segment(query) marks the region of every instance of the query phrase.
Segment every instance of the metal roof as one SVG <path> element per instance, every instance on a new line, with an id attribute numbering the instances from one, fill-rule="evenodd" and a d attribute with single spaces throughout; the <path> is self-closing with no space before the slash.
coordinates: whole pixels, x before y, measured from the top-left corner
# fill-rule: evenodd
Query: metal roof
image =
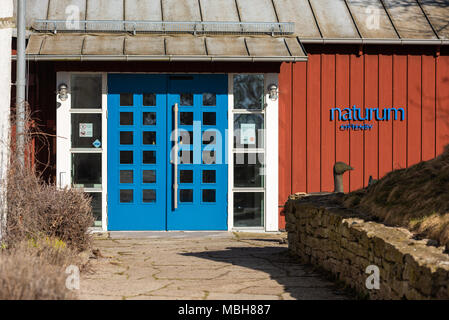
<path id="1" fill-rule="evenodd" d="M 104 52 L 122 59 L 133 57 L 165 57 L 169 59 L 179 57 L 194 57 L 198 59 L 215 59 L 219 57 L 244 60 L 252 58 L 271 59 L 301 59 L 306 57 L 299 43 L 361 43 L 392 44 L 449 44 L 449 0 L 182 0 L 27 0 L 27 26 L 31 35 L 27 53 L 34 52 L 35 56 L 57 56 L 56 52 L 70 51 L 72 45 L 85 58 L 87 52 L 96 57 L 102 56 L 97 52 Z M 67 19 L 76 17 L 83 22 L 81 30 L 71 31 L 72 35 L 66 34 L 51 35 L 52 25 L 57 25 L 55 20 L 60 20 L 57 30 L 71 33 L 64 29 Z M 67 48 L 62 48 L 54 41 L 62 41 L 67 44 Z M 37 23 L 37 19 L 48 20 L 53 23 Z M 180 27 L 179 35 L 168 34 Z M 223 33 L 219 36 L 211 36 L 215 33 Z M 42 43 L 38 51 L 36 43 Z M 98 46 L 94 51 L 89 46 Z M 38 31 L 48 31 L 44 35 Z M 267 30 L 273 30 L 271 36 Z M 289 26 L 282 24 L 289 22 Z"/>

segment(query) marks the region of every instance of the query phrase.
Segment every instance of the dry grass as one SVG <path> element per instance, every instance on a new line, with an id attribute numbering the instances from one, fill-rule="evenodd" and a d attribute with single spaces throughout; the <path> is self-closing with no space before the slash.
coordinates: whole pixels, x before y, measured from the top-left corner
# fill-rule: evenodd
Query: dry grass
<path id="1" fill-rule="evenodd" d="M 344 201 L 345 206 L 358 209 L 371 214 L 387 224 L 405 227 L 419 234 L 424 237 L 436 240 L 441 245 L 449 246 L 449 144 L 440 156 L 431 160 L 419 163 L 409 168 L 392 171 L 370 187 L 347 194 Z"/>

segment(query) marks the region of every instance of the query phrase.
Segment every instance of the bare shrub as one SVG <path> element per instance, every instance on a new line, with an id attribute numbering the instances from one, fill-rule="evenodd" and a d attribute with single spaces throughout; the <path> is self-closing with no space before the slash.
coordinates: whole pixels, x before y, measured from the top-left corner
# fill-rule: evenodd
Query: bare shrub
<path id="1" fill-rule="evenodd" d="M 65 283 L 66 281 L 65 266 L 73 262 L 75 257 L 70 249 L 61 247 L 54 247 L 53 242 L 39 241 L 36 243 L 28 241 L 20 243 L 15 247 L 0 251 L 0 300 L 52 300 L 75 299 L 76 295 L 71 291 L 67 289 Z"/>
<path id="2" fill-rule="evenodd" d="M 45 237 L 56 238 L 65 242 L 69 247 L 81 251 L 90 247 L 91 237 L 88 233 L 88 228 L 92 226 L 94 220 L 90 203 L 90 197 L 79 190 L 71 189 L 59 189 L 55 185 L 46 183 L 35 170 L 35 166 L 27 161 L 23 164 L 18 160 L 15 139 L 11 139 L 10 164 L 7 176 L 6 213 L 7 217 L 2 240 L 9 246 L 13 246 L 23 240 L 34 239 Z M 30 139 L 41 135 L 37 127 L 27 127 L 25 131 L 25 146 L 31 146 Z M 25 158 L 29 160 L 32 150 L 28 148 L 25 152 Z"/>

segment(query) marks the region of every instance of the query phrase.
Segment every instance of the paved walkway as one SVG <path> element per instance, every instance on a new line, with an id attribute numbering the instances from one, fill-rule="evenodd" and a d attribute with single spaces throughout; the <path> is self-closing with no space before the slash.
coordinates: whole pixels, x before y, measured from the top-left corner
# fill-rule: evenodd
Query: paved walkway
<path id="1" fill-rule="evenodd" d="M 285 238 L 285 234 L 279 234 L 211 232 L 144 232 L 140 233 L 111 233 L 111 239 L 95 240 L 94 247 L 99 249 L 103 257 L 91 260 L 91 271 L 83 273 L 81 279 L 79 297 L 83 299 L 206 299 L 216 300 L 267 299 L 273 300 L 284 299 L 348 299 L 346 295 L 335 288 L 333 284 L 291 258 L 287 255 L 287 245 L 278 241 Z"/>

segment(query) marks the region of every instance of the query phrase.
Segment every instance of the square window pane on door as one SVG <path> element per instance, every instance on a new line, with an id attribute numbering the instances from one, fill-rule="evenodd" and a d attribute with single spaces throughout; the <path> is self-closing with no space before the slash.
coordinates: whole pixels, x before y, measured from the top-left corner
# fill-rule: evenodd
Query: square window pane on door
<path id="1" fill-rule="evenodd" d="M 144 183 L 155 183 L 156 181 L 156 171 L 154 170 L 143 170 L 142 181 Z"/>
<path id="2" fill-rule="evenodd" d="M 101 109 L 102 105 L 102 75 L 98 74 L 82 74 L 75 74 L 71 76 L 71 109 Z"/>
<path id="3" fill-rule="evenodd" d="M 156 162 L 156 151 L 143 151 L 143 155 L 142 162 L 144 164 L 155 164 Z"/>
<path id="4" fill-rule="evenodd" d="M 156 112 L 143 112 L 143 125 L 156 125 Z"/>
<path id="5" fill-rule="evenodd" d="M 203 164 L 216 164 L 216 154 L 214 150 L 204 150 L 202 153 Z"/>
<path id="6" fill-rule="evenodd" d="M 180 202 L 193 202 L 193 190 L 191 189 L 181 189 L 179 192 L 180 197 Z"/>
<path id="7" fill-rule="evenodd" d="M 202 142 L 204 145 L 211 144 L 216 144 L 216 138 L 217 132 L 215 131 L 207 130 L 209 131 L 204 131 L 203 134 Z"/>
<path id="8" fill-rule="evenodd" d="M 203 106 L 216 106 L 216 94 L 212 93 L 203 93 Z"/>
<path id="9" fill-rule="evenodd" d="M 120 202 L 123 203 L 132 203 L 133 201 L 133 190 L 120 190 Z"/>
<path id="10" fill-rule="evenodd" d="M 92 188 L 97 188 L 101 187 L 102 180 L 101 169 L 102 168 L 101 164 L 102 154 L 100 153 L 72 153 L 72 182 L 75 187 Z"/>
<path id="11" fill-rule="evenodd" d="M 134 104 L 133 93 L 120 93 L 120 106 L 133 106 Z"/>
<path id="12" fill-rule="evenodd" d="M 216 113 L 214 112 L 203 112 L 203 125 L 216 125 Z"/>
<path id="13" fill-rule="evenodd" d="M 144 93 L 143 96 L 143 106 L 156 106 L 156 94 L 154 93 Z"/>
<path id="14" fill-rule="evenodd" d="M 182 164 L 192 164 L 193 162 L 193 151 L 183 150 L 182 149 L 179 153 L 179 163 Z"/>
<path id="15" fill-rule="evenodd" d="M 214 189 L 203 189 L 202 192 L 202 202 L 215 202 L 216 196 L 216 190 Z"/>
<path id="16" fill-rule="evenodd" d="M 120 112 L 120 125 L 133 125 L 133 113 L 131 112 Z"/>
<path id="17" fill-rule="evenodd" d="M 180 112 L 180 125 L 193 125 L 193 112 Z"/>
<path id="18" fill-rule="evenodd" d="M 234 98 L 234 109 L 250 109 L 252 110 L 257 109 L 263 109 L 264 99 L 264 76 L 260 74 L 251 74 L 253 75 L 245 74 L 238 74 L 234 76 L 233 82 L 234 84 L 233 88 Z"/>
<path id="19" fill-rule="evenodd" d="M 193 183 L 193 170 L 180 170 L 180 183 Z"/>
<path id="20" fill-rule="evenodd" d="M 133 164 L 133 151 L 120 151 L 120 164 Z"/>
<path id="21" fill-rule="evenodd" d="M 185 145 L 189 145 L 193 144 L 193 131 L 188 131 L 180 129 L 180 131 L 179 129 L 180 144 Z"/>
<path id="22" fill-rule="evenodd" d="M 264 114 L 234 114 L 234 148 L 264 148 Z"/>
<path id="23" fill-rule="evenodd" d="M 265 175 L 263 162 L 264 162 L 264 153 L 235 153 L 234 156 L 234 187 L 264 187 Z"/>
<path id="24" fill-rule="evenodd" d="M 202 173 L 202 182 L 205 183 L 216 183 L 216 171 L 214 170 L 203 170 Z"/>
<path id="25" fill-rule="evenodd" d="M 155 145 L 156 143 L 156 132 L 152 131 L 144 131 L 143 134 L 143 138 L 142 140 L 144 145 Z"/>
<path id="26" fill-rule="evenodd" d="M 234 192 L 234 227 L 264 227 L 264 192 Z"/>
<path id="27" fill-rule="evenodd" d="M 145 203 L 149 203 L 156 202 L 156 190 L 150 189 L 145 189 L 141 191 L 143 191 L 143 195 L 142 202 Z"/>
<path id="28" fill-rule="evenodd" d="M 132 145 L 133 143 L 133 132 L 120 132 L 120 144 L 123 145 Z"/>
<path id="29" fill-rule="evenodd" d="M 193 106 L 193 94 L 191 93 L 181 93 L 180 96 L 180 105 L 183 106 Z"/>
<path id="30" fill-rule="evenodd" d="M 133 183 L 133 170 L 120 170 L 120 183 Z"/>
<path id="31" fill-rule="evenodd" d="M 93 143 L 97 140 L 101 142 L 102 136 L 102 123 L 101 114 L 83 113 L 85 114 L 73 113 L 71 114 L 72 136 L 71 134 L 72 143 L 72 148 L 94 148 Z"/>

